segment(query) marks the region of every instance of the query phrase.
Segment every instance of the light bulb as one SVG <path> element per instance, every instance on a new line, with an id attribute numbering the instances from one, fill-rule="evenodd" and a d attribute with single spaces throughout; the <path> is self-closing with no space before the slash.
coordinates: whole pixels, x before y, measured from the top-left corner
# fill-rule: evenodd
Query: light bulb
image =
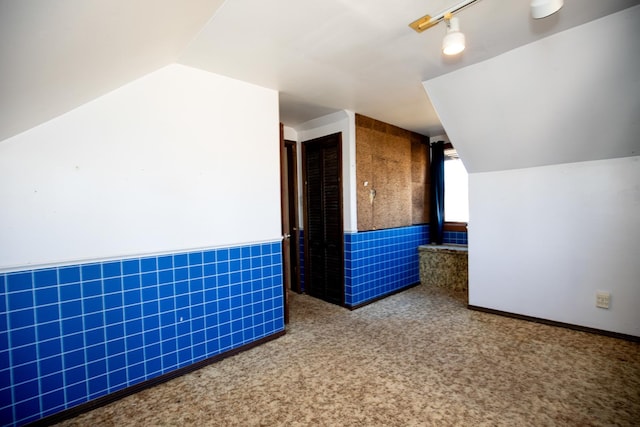
<path id="1" fill-rule="evenodd" d="M 465 37 L 463 33 L 459 31 L 459 23 L 458 18 L 454 17 L 446 20 L 447 28 L 447 33 L 443 39 L 442 51 L 446 55 L 455 55 L 461 52 L 465 49 Z"/>

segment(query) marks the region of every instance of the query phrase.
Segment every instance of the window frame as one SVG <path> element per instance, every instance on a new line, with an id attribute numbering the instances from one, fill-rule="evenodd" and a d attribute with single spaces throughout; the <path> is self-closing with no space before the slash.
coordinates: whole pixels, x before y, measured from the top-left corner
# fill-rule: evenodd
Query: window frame
<path id="1" fill-rule="evenodd" d="M 443 231 L 465 232 L 469 231 L 468 230 L 468 222 L 462 222 L 444 221 L 443 226 Z M 446 142 L 443 147 L 445 149 L 454 149 L 453 145 L 449 142 Z M 445 183 L 445 189 L 446 187 L 446 181 Z"/>

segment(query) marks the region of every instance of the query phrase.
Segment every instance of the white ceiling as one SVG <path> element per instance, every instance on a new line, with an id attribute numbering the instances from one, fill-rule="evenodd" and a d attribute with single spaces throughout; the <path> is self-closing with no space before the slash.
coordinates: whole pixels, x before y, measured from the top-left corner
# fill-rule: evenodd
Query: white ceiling
<path id="1" fill-rule="evenodd" d="M 197 34 L 224 0 L 77 0 L 0 0 L 0 141 L 49 120 L 142 76 L 174 62 L 185 47 Z"/>
<path id="2" fill-rule="evenodd" d="M 529 0 L 482 0 L 459 13 L 461 29 L 467 36 L 467 49 L 459 58 L 445 59 L 439 51 L 444 31 L 443 23 L 419 35 L 408 27 L 409 22 L 425 14 L 435 14 L 459 0 L 271 0 L 79 0 L 0 0 L 0 140 L 39 124 L 169 63 L 178 62 L 280 91 L 281 121 L 290 127 L 338 110 L 347 109 L 427 135 L 441 133 L 443 128 L 422 86 L 422 82 L 489 58 L 544 37 L 637 4 L 639 0 L 567 0 L 559 13 L 542 20 L 530 19 Z"/>

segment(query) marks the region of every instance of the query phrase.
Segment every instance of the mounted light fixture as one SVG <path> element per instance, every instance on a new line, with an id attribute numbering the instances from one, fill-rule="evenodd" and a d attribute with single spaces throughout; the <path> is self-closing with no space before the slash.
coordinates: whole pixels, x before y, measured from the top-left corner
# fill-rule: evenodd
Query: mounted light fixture
<path id="1" fill-rule="evenodd" d="M 563 5 L 563 0 L 532 0 L 530 5 L 532 17 L 535 19 L 539 19 L 544 18 L 558 11 Z"/>
<path id="2" fill-rule="evenodd" d="M 445 55 L 455 55 L 461 52 L 465 49 L 465 36 L 459 29 L 459 21 L 457 17 L 453 17 L 449 13 L 445 18 L 447 29 L 446 35 L 443 39 L 442 50 Z"/>
<path id="3" fill-rule="evenodd" d="M 479 0 L 465 0 L 433 16 L 425 15 L 408 25 L 416 31 L 420 33 L 444 20 L 447 26 L 447 32 L 443 40 L 442 50 L 445 55 L 454 55 L 463 51 L 465 47 L 465 36 L 459 29 L 459 23 L 458 18 L 452 16 L 454 14 Z"/>
<path id="4" fill-rule="evenodd" d="M 436 25 L 440 22 L 446 19 L 446 16 L 451 16 L 456 13 L 479 0 L 465 0 L 433 16 L 426 15 L 416 20 L 408 25 L 412 28 L 417 32 L 420 33 Z"/>

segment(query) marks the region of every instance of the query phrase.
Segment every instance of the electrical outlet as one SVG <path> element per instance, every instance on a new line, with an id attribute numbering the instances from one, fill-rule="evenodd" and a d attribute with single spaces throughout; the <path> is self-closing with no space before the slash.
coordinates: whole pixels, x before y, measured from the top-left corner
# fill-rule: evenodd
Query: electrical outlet
<path id="1" fill-rule="evenodd" d="M 611 295 L 609 292 L 599 291 L 596 294 L 596 307 L 608 309 L 610 305 L 610 301 Z"/>

